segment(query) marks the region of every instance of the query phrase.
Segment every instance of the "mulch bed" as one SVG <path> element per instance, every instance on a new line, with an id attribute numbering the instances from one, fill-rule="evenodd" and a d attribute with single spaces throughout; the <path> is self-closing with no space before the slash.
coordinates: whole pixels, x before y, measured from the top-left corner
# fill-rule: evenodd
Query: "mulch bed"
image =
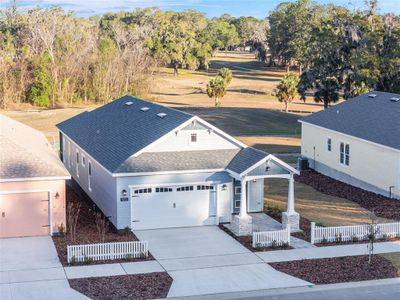
<path id="1" fill-rule="evenodd" d="M 310 186 L 322 193 L 347 199 L 357 203 L 362 207 L 370 211 L 374 212 L 376 216 L 396 220 L 400 220 L 400 201 L 396 200 L 361 189 L 342 182 L 321 174 L 312 170 L 306 170 L 301 172 L 300 176 L 295 175 L 295 180 Z"/>
<path id="2" fill-rule="evenodd" d="M 94 212 L 101 212 L 87 196 L 67 185 L 66 190 L 66 195 L 67 207 L 69 202 L 81 203 L 81 207 L 78 220 L 76 232 L 76 240 L 74 243 L 71 239 L 71 235 L 67 233 L 61 236 L 53 236 L 53 240 L 60 260 L 63 266 L 67 266 L 67 245 L 80 244 L 86 244 L 101 243 L 101 240 L 95 224 L 95 216 Z M 113 242 L 136 241 L 140 240 L 129 230 L 118 233 L 110 224 L 108 232 L 106 233 L 104 242 Z M 139 261 L 148 260 L 154 260 L 150 253 L 148 258 L 130 258 L 121 260 L 91 261 L 87 263 L 94 264 L 98 264 Z M 83 264 L 85 263 L 73 263 L 76 265 Z"/>
<path id="3" fill-rule="evenodd" d="M 105 277 L 74 279 L 69 280 L 70 287 L 74 289 L 90 298 L 95 300 L 118 299 L 145 299 L 166 298 L 167 295 L 173 280 L 166 272 L 158 272 L 156 273 L 134 275 L 128 275 Z"/>
<path id="4" fill-rule="evenodd" d="M 239 236 L 241 237 L 236 236 L 233 232 L 221 224 L 218 227 L 232 237 L 248 249 L 253 252 L 263 251 L 267 251 L 286 250 L 293 249 L 293 247 L 289 246 L 282 246 L 268 247 L 264 247 L 254 248 L 252 245 L 252 236 Z"/>
<path id="5" fill-rule="evenodd" d="M 328 284 L 355 281 L 359 281 L 381 279 L 397 277 L 397 269 L 390 261 L 383 257 L 378 255 L 373 255 L 371 265 L 368 264 L 368 255 L 363 255 L 361 256 L 352 256 L 333 258 L 304 260 L 284 262 L 272 263 L 270 265 L 277 270 L 307 281 L 317 284 Z"/>

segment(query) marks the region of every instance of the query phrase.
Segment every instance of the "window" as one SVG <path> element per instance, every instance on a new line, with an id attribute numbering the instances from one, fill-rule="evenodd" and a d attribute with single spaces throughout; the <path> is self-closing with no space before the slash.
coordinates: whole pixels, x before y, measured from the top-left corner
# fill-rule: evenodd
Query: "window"
<path id="1" fill-rule="evenodd" d="M 240 202 L 242 201 L 238 200 L 235 200 L 235 208 L 240 208 Z"/>
<path id="2" fill-rule="evenodd" d="M 79 176 L 79 153 L 77 150 L 76 155 L 76 174 L 78 178 Z"/>
<path id="3" fill-rule="evenodd" d="M 215 188 L 211 185 L 198 185 L 197 188 L 197 190 L 212 190 Z"/>
<path id="4" fill-rule="evenodd" d="M 81 159 L 82 166 L 85 166 L 86 162 L 85 156 L 83 154 L 82 156 L 82 161 Z"/>
<path id="5" fill-rule="evenodd" d="M 156 194 L 157 193 L 172 192 L 173 190 L 172 188 L 164 187 L 159 187 L 155 189 Z"/>
<path id="6" fill-rule="evenodd" d="M 141 188 L 143 189 L 138 189 L 134 191 L 135 194 L 150 193 L 152 193 L 152 188 Z"/>
<path id="7" fill-rule="evenodd" d="M 196 143 L 197 141 L 197 133 L 194 133 L 190 134 L 190 143 Z"/>
<path id="8" fill-rule="evenodd" d="M 68 164 L 70 168 L 71 166 L 71 144 L 68 140 L 67 144 L 68 146 Z"/>
<path id="9" fill-rule="evenodd" d="M 341 143 L 340 144 L 340 163 L 345 165 L 348 166 L 349 166 L 350 156 L 350 151 L 349 144 Z"/>
<path id="10" fill-rule="evenodd" d="M 178 192 L 189 191 L 193 191 L 194 187 L 192 186 L 181 186 L 183 187 L 178 187 L 177 190 Z"/>
<path id="11" fill-rule="evenodd" d="M 88 165 L 88 187 L 89 191 L 92 191 L 91 184 L 91 178 L 92 172 L 91 163 L 89 160 Z"/>
<path id="12" fill-rule="evenodd" d="M 332 150 L 332 142 L 331 138 L 328 138 L 327 141 L 327 150 L 330 151 Z"/>
<path id="13" fill-rule="evenodd" d="M 241 194 L 241 186 L 235 186 L 235 194 L 238 194 L 236 195 Z"/>

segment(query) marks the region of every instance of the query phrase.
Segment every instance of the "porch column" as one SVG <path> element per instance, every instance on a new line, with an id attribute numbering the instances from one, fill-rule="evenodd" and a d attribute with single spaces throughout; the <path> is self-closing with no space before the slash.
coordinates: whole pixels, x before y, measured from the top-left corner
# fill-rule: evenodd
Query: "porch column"
<path id="1" fill-rule="evenodd" d="M 240 208 L 240 212 L 239 217 L 242 218 L 246 217 L 247 215 L 247 191 L 246 187 L 247 185 L 247 181 L 243 178 L 241 181 L 241 189 Z"/>
<path id="2" fill-rule="evenodd" d="M 291 232 L 295 231 L 299 231 L 300 230 L 299 225 L 300 218 L 298 213 L 295 211 L 294 200 L 294 178 L 292 173 L 291 173 L 289 178 L 288 197 L 287 207 L 287 211 L 282 213 L 282 222 L 283 228 L 287 228 L 288 224 L 290 227 Z"/>
<path id="3" fill-rule="evenodd" d="M 294 204 L 294 181 L 293 174 L 290 174 L 288 192 L 288 197 L 287 212 L 288 214 L 292 214 L 295 213 Z"/>

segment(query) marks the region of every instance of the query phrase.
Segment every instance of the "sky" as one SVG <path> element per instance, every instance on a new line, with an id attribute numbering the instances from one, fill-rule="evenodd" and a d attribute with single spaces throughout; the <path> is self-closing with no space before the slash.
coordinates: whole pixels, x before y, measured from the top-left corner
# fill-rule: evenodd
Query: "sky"
<path id="1" fill-rule="evenodd" d="M 101 15 L 107 12 L 123 11 L 132 10 L 136 8 L 151 7 L 158 7 L 164 10 L 168 10 L 181 11 L 187 9 L 194 9 L 206 13 L 209 18 L 219 16 L 224 13 L 228 13 L 235 17 L 244 16 L 253 16 L 257 18 L 262 19 L 281 2 L 286 0 L 140 0 L 44 0 L 17 0 L 17 6 L 22 9 L 26 9 L 38 6 L 43 8 L 53 6 L 59 6 L 67 10 L 71 10 L 76 11 L 77 15 L 86 17 L 96 15 Z M 400 15 L 400 0 L 379 0 L 379 13 L 392 13 Z M 332 3 L 339 5 L 346 6 L 351 9 L 363 7 L 364 0 L 313 0 L 321 4 Z M 12 2 L 12 0 L 0 0 L 0 8 L 4 8 Z"/>

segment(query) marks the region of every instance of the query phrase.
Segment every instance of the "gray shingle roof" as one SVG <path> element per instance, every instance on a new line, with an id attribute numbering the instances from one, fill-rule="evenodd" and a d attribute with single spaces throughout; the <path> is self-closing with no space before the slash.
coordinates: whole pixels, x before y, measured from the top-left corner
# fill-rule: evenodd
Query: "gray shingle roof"
<path id="1" fill-rule="evenodd" d="M 389 99 L 393 97 L 400 98 L 400 94 L 395 94 L 375 91 L 370 93 L 350 99 L 342 103 L 311 115 L 300 120 L 312 124 L 349 135 L 376 143 L 396 149 L 400 150 L 400 102 L 394 102 Z M 376 94 L 376 98 L 370 98 L 368 94 Z"/>
<path id="2" fill-rule="evenodd" d="M 245 171 L 252 166 L 269 155 L 268 153 L 249 147 L 248 147 L 239 151 L 229 164 L 228 163 L 227 169 L 228 169 L 238 174 L 240 174 Z"/>
<path id="3" fill-rule="evenodd" d="M 139 156 L 130 158 L 117 169 L 116 173 L 143 172 L 171 171 L 192 170 L 223 169 L 227 167 L 230 162 L 240 150 L 238 149 L 229 149 L 225 150 L 217 150 L 195 151 L 163 152 L 147 152 L 139 155 Z"/>
<path id="4" fill-rule="evenodd" d="M 117 171 L 120 166 L 132 155 L 150 144 L 193 117 L 192 115 L 173 109 L 132 97 L 125 96 L 108 104 L 98 108 L 90 112 L 85 112 L 67 120 L 57 125 L 58 128 L 75 142 L 90 155 L 112 173 Z M 168 115 L 163 118 L 157 116 L 158 113 L 165 113 Z M 140 109 L 143 107 L 149 107 L 148 111 L 144 112 Z M 127 102 L 132 102 L 132 105 L 126 105 Z"/>
<path id="5" fill-rule="evenodd" d="M 69 173 L 65 168 L 43 134 L 36 130 L 21 123 L 0 114 L 0 179 L 23 179 L 39 177 L 69 177 Z"/>

